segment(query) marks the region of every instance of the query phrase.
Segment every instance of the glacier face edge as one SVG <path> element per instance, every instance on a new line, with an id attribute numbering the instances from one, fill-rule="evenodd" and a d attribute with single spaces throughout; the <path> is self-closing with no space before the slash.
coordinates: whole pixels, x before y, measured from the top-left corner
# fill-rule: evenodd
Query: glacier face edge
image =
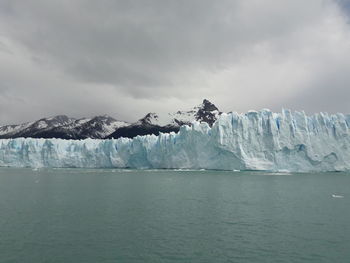
<path id="1" fill-rule="evenodd" d="M 193 122 L 192 126 L 182 126 L 179 132 L 156 135 L 139 136 L 132 139 L 123 138 L 106 140 L 91 139 L 81 140 L 39 139 L 21 138 L 0 140 L 0 166 L 21 167 L 68 167 L 91 168 L 130 168 L 147 169 L 152 168 L 180 169 L 255 170 L 269 170 L 276 171 L 285 170 L 293 172 L 324 171 L 350 171 L 350 115 L 339 114 L 331 115 L 324 113 L 308 116 L 302 112 L 292 112 L 284 109 L 281 113 L 273 113 L 267 109 L 261 111 L 251 111 L 245 114 L 231 113 L 223 113 L 211 128 L 207 123 Z"/>

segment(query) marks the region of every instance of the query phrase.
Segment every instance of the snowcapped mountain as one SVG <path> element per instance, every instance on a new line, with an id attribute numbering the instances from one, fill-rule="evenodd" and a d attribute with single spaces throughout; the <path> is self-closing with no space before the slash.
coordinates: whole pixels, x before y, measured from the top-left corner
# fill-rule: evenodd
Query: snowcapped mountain
<path id="1" fill-rule="evenodd" d="M 20 137 L 43 138 L 51 138 L 74 139 L 94 138 L 97 139 L 104 138 L 119 128 L 130 124 L 125 122 L 116 120 L 111 117 L 106 115 L 93 117 L 94 118 L 82 118 L 80 119 L 70 118 L 64 115 L 59 115 L 48 118 L 43 118 L 37 121 L 16 125 L 8 125 L 0 127 L 0 138 L 16 138 Z"/>
<path id="2" fill-rule="evenodd" d="M 185 124 L 190 125 L 192 121 L 206 122 L 211 126 L 217 119 L 220 114 L 220 112 L 217 107 L 208 100 L 204 99 L 200 105 L 196 106 L 191 109 L 187 111 L 178 111 L 174 113 L 163 114 L 149 113 L 144 117 L 136 123 L 141 125 L 148 124 L 160 126 L 181 126 Z"/>
<path id="3" fill-rule="evenodd" d="M 129 123 L 123 121 L 119 121 L 107 115 L 102 115 L 104 116 L 97 116 L 91 119 L 90 119 L 81 125 L 78 126 L 74 129 L 78 135 L 79 133 L 81 137 L 88 138 L 105 138 L 119 128 L 124 127 L 130 125 Z"/>
<path id="4" fill-rule="evenodd" d="M 26 135 L 29 134 L 34 135 L 44 130 L 50 129 L 61 126 L 66 125 L 74 121 L 72 120 L 75 120 L 64 115 L 58 115 L 58 116 L 47 118 L 43 118 L 37 121 L 33 122 L 29 122 L 17 125 L 11 125 L 1 126 L 0 129 L 0 136 L 3 138 L 27 137 Z M 33 136 L 28 136 L 28 137 L 32 137 Z"/>
<path id="5" fill-rule="evenodd" d="M 64 115 L 60 115 L 49 118 L 43 118 L 34 122 L 29 122 L 17 125 L 10 125 L 0 126 L 0 139 L 25 137 L 36 138 L 50 138 L 73 139 L 80 139 L 91 138 L 95 139 L 127 137 L 132 138 L 139 135 L 156 134 L 170 132 L 177 132 L 181 126 L 185 124 L 190 125 L 192 121 L 207 122 L 211 127 L 221 113 L 216 106 L 209 101 L 204 99 L 202 103 L 187 111 L 178 111 L 174 113 L 163 114 L 149 113 L 135 123 L 128 123 L 123 121 L 119 121 L 107 115 L 97 116 L 90 118 L 80 118 L 82 119 L 71 118 Z"/>
<path id="6" fill-rule="evenodd" d="M 128 126 L 126 126 L 116 130 L 115 132 L 108 136 L 108 138 L 118 138 L 123 137 L 132 138 L 138 135 L 144 135 L 151 134 L 158 135 L 160 132 L 165 133 L 171 132 L 175 132 L 179 131 L 180 127 L 186 124 L 191 126 L 191 122 L 195 120 L 201 122 L 207 122 L 211 127 L 218 118 L 221 113 L 216 106 L 209 101 L 205 99 L 201 104 L 187 111 L 178 111 L 174 113 L 162 114 L 152 113 L 148 113 L 147 115 L 136 122 Z"/>

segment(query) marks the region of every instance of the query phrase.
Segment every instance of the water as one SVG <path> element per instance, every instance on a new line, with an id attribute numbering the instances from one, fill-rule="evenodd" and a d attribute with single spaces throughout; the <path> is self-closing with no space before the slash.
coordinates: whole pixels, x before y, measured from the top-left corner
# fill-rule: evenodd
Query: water
<path id="1" fill-rule="evenodd" d="M 350 175 L 339 173 L 309 174 L 277 174 L 257 172 L 176 171 L 96 170 L 70 169 L 51 169 L 34 171 L 30 169 L 13 169 L 1 168 L 0 173 L 0 262 L 145 262 L 333 262 L 350 262 Z"/>

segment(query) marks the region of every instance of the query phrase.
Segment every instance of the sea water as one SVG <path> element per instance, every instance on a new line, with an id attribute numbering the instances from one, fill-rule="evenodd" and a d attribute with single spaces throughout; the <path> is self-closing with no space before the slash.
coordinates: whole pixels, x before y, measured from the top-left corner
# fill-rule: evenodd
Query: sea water
<path id="1" fill-rule="evenodd" d="M 0 168 L 0 262 L 85 262 L 269 262 L 350 262 L 350 174 L 340 173 L 296 174 L 263 172 L 160 170 L 46 169 L 34 170 L 30 169 Z"/>

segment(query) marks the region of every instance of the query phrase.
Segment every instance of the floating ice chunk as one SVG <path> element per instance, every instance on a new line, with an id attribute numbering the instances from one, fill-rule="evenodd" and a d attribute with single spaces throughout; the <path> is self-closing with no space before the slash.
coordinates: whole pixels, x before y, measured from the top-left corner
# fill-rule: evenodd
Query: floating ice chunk
<path id="1" fill-rule="evenodd" d="M 340 195 L 332 194 L 332 197 L 335 198 L 344 198 L 344 196 Z"/>

